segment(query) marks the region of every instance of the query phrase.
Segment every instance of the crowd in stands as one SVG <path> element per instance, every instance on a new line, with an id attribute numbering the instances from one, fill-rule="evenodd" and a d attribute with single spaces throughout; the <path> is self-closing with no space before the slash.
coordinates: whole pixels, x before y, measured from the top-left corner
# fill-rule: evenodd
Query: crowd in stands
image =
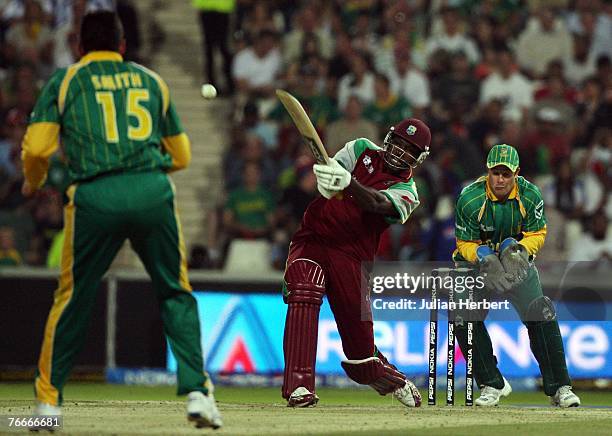
<path id="1" fill-rule="evenodd" d="M 389 126 L 408 116 L 422 117 L 433 129 L 432 155 L 415 173 L 421 204 L 405 226 L 392 226 L 380 242 L 379 259 L 448 260 L 454 247 L 454 202 L 462 187 L 483 174 L 486 151 L 496 143 L 510 143 L 519 149 L 522 174 L 539 185 L 547 205 L 548 239 L 540 258 L 551 260 L 610 260 L 612 253 L 611 149 L 612 145 L 612 4 L 605 0 L 231 0 L 215 2 L 193 1 L 203 30 L 204 78 L 234 103 L 230 145 L 224 157 L 225 196 L 208 220 L 210 237 L 206 247 L 195 246 L 190 263 L 193 268 L 221 268 L 229 246 L 234 239 L 267 240 L 271 247 L 271 266 L 283 269 L 290 236 L 295 231 L 310 200 L 318 195 L 310 156 L 291 120 L 274 95 L 275 88 L 286 88 L 303 103 L 331 155 L 356 137 L 367 137 L 380 145 Z M 125 24 L 128 49 L 125 59 L 139 59 L 138 15 L 128 0 L 0 0 L 0 264 L 57 265 L 61 236 L 63 192 L 70 178 L 60 155 L 54 156 L 44 191 L 31 200 L 21 196 L 20 142 L 39 90 L 54 69 L 78 60 L 78 27 L 84 11 L 116 8 Z M 223 8 L 206 9 L 213 2 Z"/>
<path id="2" fill-rule="evenodd" d="M 335 1 L 236 1 L 234 28 L 226 31 L 234 48 L 230 75 L 213 80 L 225 95 L 232 95 L 235 111 L 232 144 L 225 157 L 225 201 L 219 205 L 214 236 L 207 265 L 220 266 L 233 238 L 269 240 L 273 267 L 283 269 L 288 242 L 310 200 L 318 194 L 310 168 L 312 161 L 289 117 L 274 95 L 275 88 L 284 88 L 294 94 L 305 107 L 331 155 L 356 137 L 367 137 L 380 145 L 389 126 L 410 115 L 425 119 L 433 130 L 432 154 L 415 175 L 422 204 L 405 226 L 391 226 L 382 239 L 378 255 L 383 260 L 449 260 L 454 247 L 454 202 L 462 187 L 485 173 L 485 157 L 492 144 L 510 143 L 520 151 L 521 173 L 541 188 L 547 207 L 549 238 L 540 258 L 547 260 L 612 260 L 611 148 L 612 144 L 612 4 L 600 0 L 550 1 L 526 0 L 495 1 L 455 0 L 373 0 Z"/>
<path id="3" fill-rule="evenodd" d="M 126 28 L 127 51 L 124 58 L 137 61 L 140 44 L 137 16 L 131 2 L 122 0 L 0 0 L 0 265 L 46 265 L 57 268 L 61 258 L 64 190 L 70 183 L 69 173 L 60 152 L 52 157 L 45 186 L 34 198 L 26 198 L 20 193 L 23 180 L 21 161 L 21 143 L 29 117 L 41 88 L 56 68 L 66 67 L 79 59 L 78 38 L 81 18 L 88 11 L 103 9 L 116 9 Z"/>

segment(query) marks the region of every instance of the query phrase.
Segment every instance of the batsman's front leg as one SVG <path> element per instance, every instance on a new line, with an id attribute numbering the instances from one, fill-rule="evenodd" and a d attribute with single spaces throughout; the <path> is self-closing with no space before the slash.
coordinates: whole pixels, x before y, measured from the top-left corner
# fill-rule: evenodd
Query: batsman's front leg
<path id="1" fill-rule="evenodd" d="M 300 258 L 295 260 L 288 264 L 285 274 L 285 288 L 284 297 L 288 307 L 286 319 L 283 344 L 285 363 L 282 395 L 288 402 L 288 407 L 306 407 L 316 405 L 319 399 L 315 393 L 315 369 L 319 313 L 325 291 L 325 275 L 321 266 L 312 260 Z"/>

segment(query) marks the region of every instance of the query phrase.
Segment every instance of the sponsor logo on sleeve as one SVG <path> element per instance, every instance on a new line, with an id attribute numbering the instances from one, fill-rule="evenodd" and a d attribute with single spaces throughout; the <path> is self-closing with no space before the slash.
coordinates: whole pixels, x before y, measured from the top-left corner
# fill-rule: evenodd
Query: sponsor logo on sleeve
<path id="1" fill-rule="evenodd" d="M 544 203 L 542 199 L 536 206 L 535 211 L 535 216 L 538 220 L 542 218 L 544 209 Z"/>

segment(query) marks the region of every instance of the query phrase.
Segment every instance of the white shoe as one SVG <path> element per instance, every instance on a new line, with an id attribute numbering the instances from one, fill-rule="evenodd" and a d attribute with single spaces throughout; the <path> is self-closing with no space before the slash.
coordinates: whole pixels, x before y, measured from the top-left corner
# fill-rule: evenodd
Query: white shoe
<path id="1" fill-rule="evenodd" d="M 36 407 L 36 409 L 33 418 L 44 417 L 62 417 L 61 408 L 58 406 L 54 406 L 47 403 L 41 403 L 39 402 Z M 40 420 L 41 424 L 33 425 L 28 427 L 30 431 L 38 432 L 42 430 L 52 432 L 59 427 L 52 426 L 48 425 L 49 420 Z"/>
<path id="2" fill-rule="evenodd" d="M 201 428 L 210 427 L 214 429 L 218 429 L 223 425 L 221 415 L 216 405 L 214 397 L 212 393 L 205 395 L 202 392 L 194 391 L 189 393 L 187 399 L 187 419 L 191 422 L 195 422 L 196 428 Z"/>
<path id="3" fill-rule="evenodd" d="M 288 400 L 287 407 L 315 407 L 319 400 L 319 397 L 314 393 L 310 392 L 307 388 L 300 386 L 293 391 L 290 396 Z"/>
<path id="4" fill-rule="evenodd" d="M 486 407 L 497 406 L 499 402 L 501 397 L 506 397 L 513 391 L 508 381 L 503 377 L 504 385 L 502 389 L 497 389 L 493 387 L 485 385 L 481 390 L 480 397 L 473 402 L 478 406 L 482 406 Z"/>
<path id="5" fill-rule="evenodd" d="M 408 407 L 420 407 L 422 398 L 420 393 L 416 386 L 410 381 L 406 379 L 406 384 L 402 387 L 397 389 L 393 392 L 393 396 L 399 401 L 403 404 Z"/>
<path id="6" fill-rule="evenodd" d="M 578 407 L 581 403 L 579 397 L 573 393 L 571 386 L 566 385 L 559 387 L 555 394 L 550 397 L 552 405 L 564 408 L 573 407 Z"/>

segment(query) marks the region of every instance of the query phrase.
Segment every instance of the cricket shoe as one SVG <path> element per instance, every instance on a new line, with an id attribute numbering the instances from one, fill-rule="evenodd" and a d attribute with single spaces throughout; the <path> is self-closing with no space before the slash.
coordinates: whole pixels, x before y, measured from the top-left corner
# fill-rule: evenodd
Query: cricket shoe
<path id="1" fill-rule="evenodd" d="M 203 428 L 210 427 L 214 429 L 218 429 L 223 425 L 221 415 L 216 405 L 214 397 L 212 393 L 205 395 L 202 392 L 194 391 L 189 393 L 187 399 L 187 420 L 195 423 L 196 428 Z"/>
<path id="2" fill-rule="evenodd" d="M 304 387 L 300 386 L 293 391 L 290 396 L 288 400 L 287 407 L 314 407 L 319 402 L 319 398 L 316 394 L 311 392 Z"/>
<path id="3" fill-rule="evenodd" d="M 393 395 L 397 400 L 403 404 L 408 407 L 420 407 L 422 399 L 419 391 L 415 385 L 410 381 L 406 380 L 406 382 L 404 386 L 396 389 L 393 393 Z"/>
<path id="4" fill-rule="evenodd" d="M 53 432 L 58 426 L 49 425 L 49 420 L 44 418 L 51 418 L 62 417 L 61 408 L 58 406 L 54 406 L 47 403 L 37 403 L 36 410 L 33 419 L 34 424 L 28 427 L 30 431 L 35 432 L 42 431 L 46 431 Z"/>
<path id="5" fill-rule="evenodd" d="M 504 384 L 503 388 L 499 389 L 489 386 L 485 386 L 481 389 L 481 393 L 478 399 L 476 399 L 474 403 L 478 406 L 489 407 L 498 405 L 501 397 L 506 397 L 513 391 L 508 381 L 503 376 Z"/>
<path id="6" fill-rule="evenodd" d="M 550 397 L 552 405 L 563 408 L 573 407 L 577 407 L 581 405 L 580 399 L 577 395 L 572 392 L 572 387 L 568 385 L 565 385 L 558 388 L 558 389 L 554 395 Z"/>

